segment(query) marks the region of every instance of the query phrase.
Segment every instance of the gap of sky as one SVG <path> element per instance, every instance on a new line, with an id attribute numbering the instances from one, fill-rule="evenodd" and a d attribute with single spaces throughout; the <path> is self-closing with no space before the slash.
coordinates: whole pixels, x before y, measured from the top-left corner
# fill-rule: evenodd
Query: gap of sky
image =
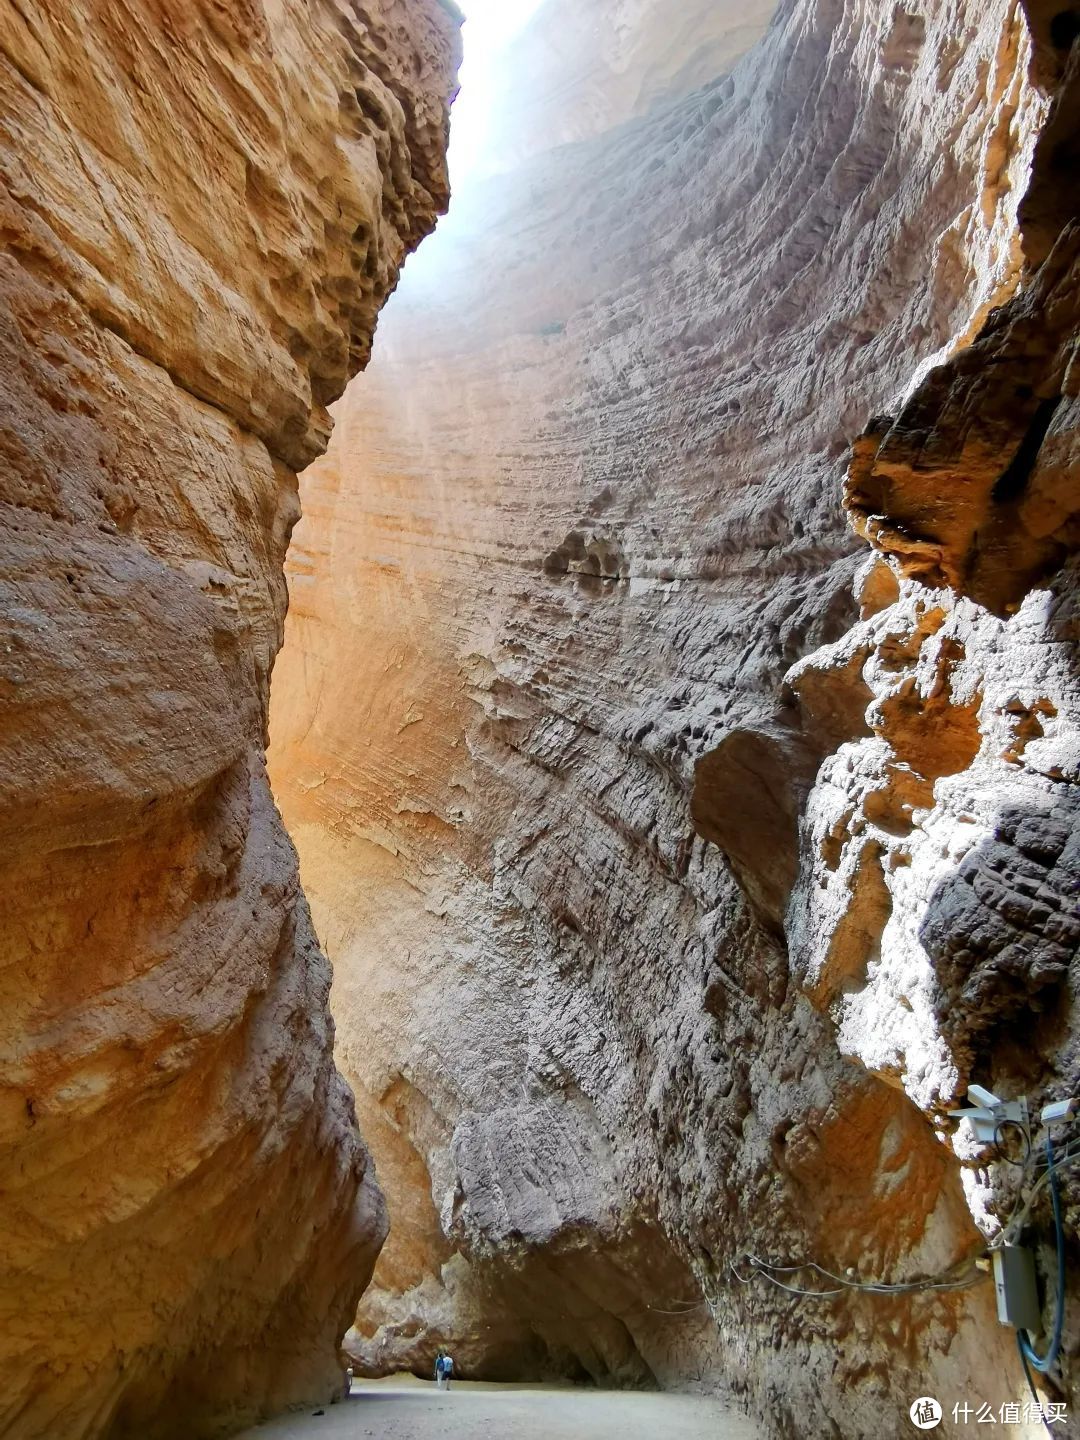
<path id="1" fill-rule="evenodd" d="M 543 0 L 462 0 L 461 6 L 466 16 L 463 28 L 463 61 L 460 73 L 461 91 L 452 109 L 449 157 L 451 184 L 455 187 L 483 170 L 485 150 L 489 136 L 498 122 L 494 102 L 500 79 L 503 52 L 539 7 Z"/>

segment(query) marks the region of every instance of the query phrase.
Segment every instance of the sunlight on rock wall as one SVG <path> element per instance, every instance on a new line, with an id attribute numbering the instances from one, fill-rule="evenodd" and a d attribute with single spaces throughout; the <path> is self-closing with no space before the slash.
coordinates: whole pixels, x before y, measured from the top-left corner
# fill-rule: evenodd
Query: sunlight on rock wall
<path id="1" fill-rule="evenodd" d="M 328 965 L 316 942 L 291 846 L 271 798 L 264 757 L 269 678 L 285 615 L 284 554 L 298 510 L 295 471 L 319 455 L 329 430 L 325 408 L 367 357 L 376 314 L 404 258 L 447 201 L 444 150 L 458 26 L 435 0 L 216 5 L 212 0 L 73 0 L 30 7 L 0 3 L 0 337 L 4 374 L 0 446 L 0 807 L 4 898 L 0 916 L 0 1431 L 11 1440 L 215 1436 L 287 1405 L 326 1400 L 341 1389 L 337 1345 L 373 1265 L 387 1222 L 346 1086 L 333 1066 Z"/>
<path id="2" fill-rule="evenodd" d="M 1073 190 L 1060 182 L 1075 136 L 1074 53 L 1036 5 L 791 0 L 726 79 L 683 70 L 672 30 L 659 84 L 632 78 L 654 49 L 612 36 L 596 4 L 588 120 L 564 122 L 564 93 L 521 84 L 517 112 L 550 118 L 553 147 L 520 145 L 439 234 L 386 315 L 372 366 L 340 403 L 330 451 L 302 477 L 305 514 L 289 560 L 293 606 L 274 696 L 272 771 L 319 927 L 334 961 L 338 1044 L 394 1202 L 426 1172 L 431 1203 L 408 1203 L 349 1343 L 364 1366 L 425 1365 L 435 1342 L 450 1337 L 478 1373 L 585 1373 L 619 1382 L 719 1383 L 743 1393 L 776 1436 L 900 1434 L 916 1394 L 1023 1398 L 1013 1335 L 996 1324 L 990 1287 L 798 1303 L 746 1270 L 746 1252 L 784 1265 L 809 1258 L 879 1280 L 970 1271 L 995 1202 L 945 1142 L 942 1112 L 970 1078 L 1035 1095 L 1075 1089 L 1066 971 L 1075 952 L 1075 590 L 1062 562 L 1076 544 Z M 618 7 L 628 35 L 650 36 L 663 6 Z"/>

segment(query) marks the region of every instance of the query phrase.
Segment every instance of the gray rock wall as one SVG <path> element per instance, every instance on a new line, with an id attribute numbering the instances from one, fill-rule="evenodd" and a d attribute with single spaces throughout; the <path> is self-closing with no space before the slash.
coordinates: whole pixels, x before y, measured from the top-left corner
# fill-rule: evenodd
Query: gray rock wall
<path id="1" fill-rule="evenodd" d="M 331 449 L 307 474 L 290 572 L 293 606 L 274 699 L 273 775 L 320 931 L 335 961 L 339 1046 L 385 1176 L 427 1173 L 431 1207 L 404 1206 L 351 1343 L 365 1365 L 418 1364 L 446 1337 L 479 1373 L 585 1373 L 626 1383 L 717 1383 L 744 1393 L 773 1435 L 901 1435 L 914 1396 L 1010 1402 L 1023 1390 L 1012 1334 L 997 1327 L 989 1287 L 799 1300 L 750 1273 L 746 1255 L 901 1281 L 963 1268 L 992 1228 L 985 1191 L 944 1140 L 941 1113 L 972 1077 L 1047 1094 L 1072 1081 L 1068 990 L 1076 899 L 1067 843 L 1076 748 L 1073 593 L 1061 560 L 1075 545 L 1070 205 L 1048 175 L 1067 156 L 1073 52 L 1035 7 L 790 0 L 732 74 L 585 141 L 537 155 L 469 198 L 387 313 L 373 365 L 341 403 Z"/>

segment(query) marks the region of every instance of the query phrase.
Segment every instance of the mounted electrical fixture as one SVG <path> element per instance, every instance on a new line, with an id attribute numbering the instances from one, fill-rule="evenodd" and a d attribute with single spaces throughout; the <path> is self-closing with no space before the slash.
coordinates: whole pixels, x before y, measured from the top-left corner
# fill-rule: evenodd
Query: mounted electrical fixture
<path id="1" fill-rule="evenodd" d="M 968 1087 L 967 1096 L 977 1101 L 976 1105 L 948 1112 L 950 1117 L 968 1121 L 979 1141 L 985 1144 L 997 1143 L 999 1129 L 1002 1125 L 1011 1123 L 1026 1128 L 1029 1123 L 1029 1112 L 1026 1095 L 1012 1101 L 1005 1101 L 980 1085 L 972 1084 Z"/>
<path id="2" fill-rule="evenodd" d="M 1074 1098 L 1052 1103 L 1043 1107 L 1040 1117 L 1042 1124 L 1046 1126 L 1063 1123 L 1076 1117 L 1080 1110 L 1080 1102 Z"/>
<path id="3" fill-rule="evenodd" d="M 1074 1096 L 1044 1105 L 1038 1115 L 1045 1147 L 1034 1145 L 1027 1096 L 1007 1102 L 982 1086 L 972 1084 L 966 1093 L 976 1104 L 948 1112 L 952 1118 L 968 1121 L 979 1143 L 996 1146 L 1002 1158 L 1021 1168 L 1020 1195 L 998 1238 L 989 1247 L 993 1273 L 999 1322 L 1015 1329 L 1021 1358 L 1034 1395 L 1033 1369 L 1047 1374 L 1057 1361 L 1062 1338 L 1066 1276 L 1064 1231 L 1057 1180 L 1058 1170 L 1080 1160 L 1080 1146 L 1067 1144 L 1063 1153 L 1056 1156 L 1050 1131 L 1080 1116 L 1080 1103 Z M 1036 1351 L 1032 1337 L 1044 1330 L 1033 1250 L 1019 1243 L 1025 1221 L 1041 1189 L 1049 1185 L 1056 1241 L 1056 1287 L 1047 1347 L 1043 1353 Z M 1011 1160 L 1002 1146 L 1001 1133 L 1004 1127 L 1016 1126 L 1024 1137 L 1025 1153 L 1022 1161 Z M 1024 1187 L 1032 1168 L 1037 1169 L 1041 1160 L 1044 1169 L 1032 1182 L 1024 1199 Z"/>

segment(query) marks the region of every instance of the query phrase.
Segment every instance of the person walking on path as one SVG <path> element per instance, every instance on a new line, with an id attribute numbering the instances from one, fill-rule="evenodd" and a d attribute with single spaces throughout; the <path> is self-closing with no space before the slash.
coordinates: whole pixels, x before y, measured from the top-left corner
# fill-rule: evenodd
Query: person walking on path
<path id="1" fill-rule="evenodd" d="M 442 1390 L 449 1390 L 454 1366 L 454 1362 L 444 1346 L 439 1346 L 435 1362 L 435 1376 L 438 1388 Z"/>

